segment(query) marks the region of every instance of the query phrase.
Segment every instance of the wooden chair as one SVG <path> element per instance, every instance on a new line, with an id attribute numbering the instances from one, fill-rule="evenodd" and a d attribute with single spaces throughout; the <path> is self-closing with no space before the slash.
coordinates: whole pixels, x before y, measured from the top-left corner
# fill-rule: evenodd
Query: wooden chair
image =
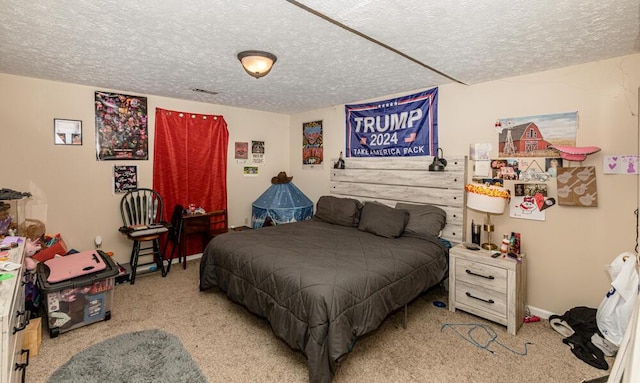
<path id="1" fill-rule="evenodd" d="M 159 244 L 159 237 L 168 231 L 169 224 L 163 221 L 163 202 L 161 197 L 156 191 L 146 188 L 138 188 L 128 192 L 121 198 L 120 207 L 123 225 L 119 230 L 127 236 L 133 243 L 130 260 L 131 270 L 131 276 L 130 280 L 131 284 L 135 283 L 139 257 L 149 255 L 153 256 L 153 262 L 145 263 L 145 265 L 154 263 L 164 278 L 166 274 L 163 263 L 163 256 Z M 149 243 L 147 247 L 141 246 L 145 243 Z"/>

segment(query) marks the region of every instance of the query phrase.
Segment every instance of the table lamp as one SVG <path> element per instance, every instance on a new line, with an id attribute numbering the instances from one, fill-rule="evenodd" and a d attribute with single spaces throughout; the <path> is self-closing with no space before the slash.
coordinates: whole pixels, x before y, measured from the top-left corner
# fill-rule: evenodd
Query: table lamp
<path id="1" fill-rule="evenodd" d="M 467 207 L 474 210 L 486 213 L 487 215 L 484 225 L 484 229 L 487 233 L 487 242 L 482 244 L 482 248 L 489 250 L 494 250 L 498 248 L 492 241 L 491 234 L 494 230 L 494 227 L 490 220 L 490 214 L 504 214 L 505 202 L 510 198 L 510 194 L 508 190 L 497 186 L 491 186 L 487 184 L 468 184 L 464 187 L 467 193 Z"/>

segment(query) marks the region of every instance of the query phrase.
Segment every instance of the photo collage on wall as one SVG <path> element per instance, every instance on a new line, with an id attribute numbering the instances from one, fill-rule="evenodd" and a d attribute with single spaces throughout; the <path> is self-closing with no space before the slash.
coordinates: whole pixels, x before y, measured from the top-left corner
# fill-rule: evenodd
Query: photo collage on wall
<path id="1" fill-rule="evenodd" d="M 564 166 L 568 166 L 554 146 L 558 145 L 575 146 L 578 120 L 577 112 L 499 119 L 495 124 L 495 129 L 498 136 L 498 158 L 487 159 L 488 152 L 493 148 L 491 144 L 473 144 L 470 149 L 470 156 L 474 161 L 474 169 L 473 178 L 474 182 L 487 183 L 504 187 L 510 191 L 509 217 L 545 221 L 547 209 L 553 206 L 569 204 L 567 200 L 560 195 L 562 191 L 559 177 L 563 172 Z M 574 198 L 571 203 L 578 207 L 579 198 Z M 588 202 L 595 203 L 595 195 Z M 556 192 L 556 182 L 558 182 L 558 192 Z M 585 203 L 588 198 L 582 198 Z"/>

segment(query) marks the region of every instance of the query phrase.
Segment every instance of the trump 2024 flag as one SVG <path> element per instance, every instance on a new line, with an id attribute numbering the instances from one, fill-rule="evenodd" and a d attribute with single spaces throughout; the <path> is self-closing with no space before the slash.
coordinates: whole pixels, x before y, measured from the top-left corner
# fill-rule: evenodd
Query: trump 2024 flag
<path id="1" fill-rule="evenodd" d="M 346 123 L 346 157 L 388 157 L 427 156 L 434 155 L 438 148 L 437 119 L 437 109 L 438 87 L 429 90 L 414 94 L 387 100 L 362 104 L 345 105 Z"/>

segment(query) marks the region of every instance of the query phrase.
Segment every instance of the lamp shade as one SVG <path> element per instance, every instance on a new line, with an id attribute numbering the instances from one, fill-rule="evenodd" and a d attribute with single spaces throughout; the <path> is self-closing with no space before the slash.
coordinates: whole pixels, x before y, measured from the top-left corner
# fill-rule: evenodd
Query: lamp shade
<path id="1" fill-rule="evenodd" d="M 277 57 L 270 53 L 262 51 L 253 50 L 240 52 L 237 56 L 246 72 L 250 75 L 256 78 L 261 78 L 268 74 L 272 68 L 273 64 L 277 61 Z"/>
<path id="2" fill-rule="evenodd" d="M 467 207 L 481 212 L 485 212 L 491 214 L 504 214 L 505 202 L 509 199 L 510 195 L 509 191 L 501 187 L 478 184 L 468 184 L 464 187 L 467 193 Z"/>

